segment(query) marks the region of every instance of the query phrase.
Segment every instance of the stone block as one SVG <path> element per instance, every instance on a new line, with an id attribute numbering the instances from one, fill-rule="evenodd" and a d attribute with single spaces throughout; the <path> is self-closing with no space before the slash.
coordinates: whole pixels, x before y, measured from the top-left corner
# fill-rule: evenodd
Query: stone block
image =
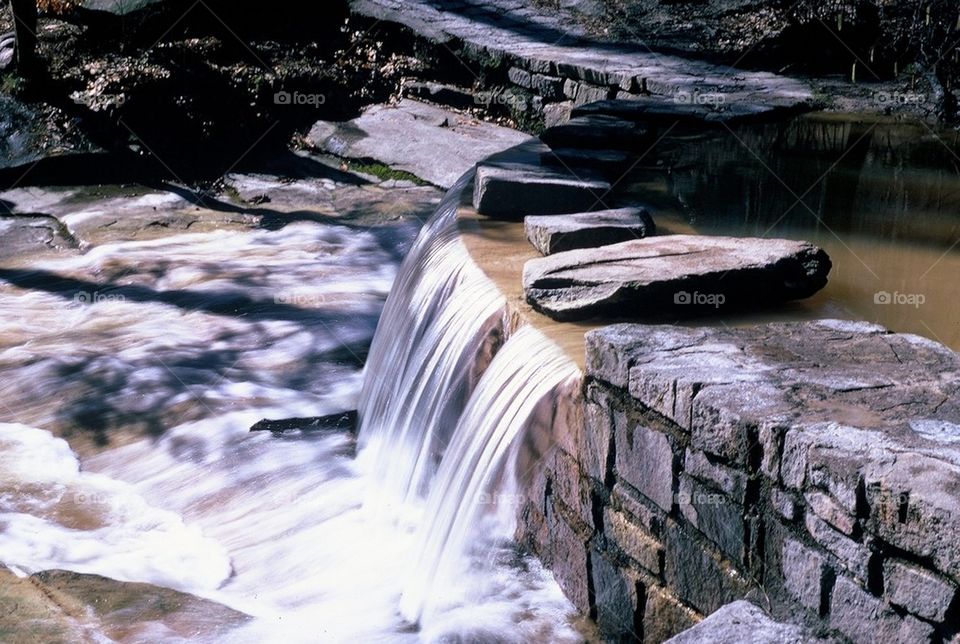
<path id="1" fill-rule="evenodd" d="M 533 216 L 525 218 L 525 231 L 528 239 L 534 247 L 544 255 L 582 248 L 591 248 L 646 237 L 656 229 L 647 209 L 630 207 L 564 215 Z"/>
<path id="2" fill-rule="evenodd" d="M 604 533 L 608 540 L 614 544 L 627 556 L 650 573 L 658 577 L 662 574 L 662 557 L 663 549 L 662 544 L 655 540 L 646 528 L 640 522 L 636 522 L 626 514 L 608 507 L 604 511 Z"/>
<path id="3" fill-rule="evenodd" d="M 673 454 L 669 439 L 665 434 L 630 420 L 621 412 L 614 412 L 615 435 L 615 456 L 616 468 L 618 476 L 665 511 L 670 511 L 673 503 Z"/>
<path id="4" fill-rule="evenodd" d="M 643 641 L 658 644 L 667 640 L 671 637 L 696 625 L 703 618 L 700 614 L 683 604 L 673 595 L 660 588 L 652 588 L 648 587 L 647 591 L 643 621 Z"/>
<path id="5" fill-rule="evenodd" d="M 761 609 L 752 603 L 741 600 L 727 605 L 708 616 L 698 624 L 668 640 L 666 644 L 737 644 L 746 643 L 759 644 L 763 643 L 776 644 L 809 644 L 818 640 L 807 633 L 801 626 L 775 621 Z"/>
<path id="6" fill-rule="evenodd" d="M 868 582 L 870 562 L 873 555 L 869 548 L 863 544 L 859 543 L 837 531 L 815 515 L 807 513 L 804 518 L 804 523 L 809 534 L 821 545 L 838 559 L 839 563 L 863 583 Z"/>
<path id="7" fill-rule="evenodd" d="M 601 553 L 595 550 L 591 553 L 592 575 L 597 626 L 606 642 L 627 642 L 640 640 L 637 632 L 637 616 L 638 590 L 637 583 L 627 572 L 617 566 Z"/>
<path id="8" fill-rule="evenodd" d="M 702 613 L 707 614 L 718 609 L 724 604 L 743 598 L 752 587 L 752 583 L 714 552 L 701 540 L 696 539 L 686 529 L 673 523 L 666 525 L 663 541 L 665 550 L 665 578 L 667 585 L 683 601 Z"/>
<path id="9" fill-rule="evenodd" d="M 878 598 L 870 594 L 852 580 L 842 577 L 837 580 L 832 594 L 829 625 L 847 637 L 855 644 L 876 644 L 890 642 L 907 642 L 918 644 L 931 641 L 934 631 L 933 626 L 908 615 L 901 616 L 892 611 Z"/>
<path id="10" fill-rule="evenodd" d="M 742 507 L 724 494 L 701 484 L 684 473 L 680 477 L 680 486 L 677 502 L 682 515 L 696 528 L 737 564 L 742 566 L 745 562 L 745 521 Z"/>
<path id="11" fill-rule="evenodd" d="M 578 611 L 585 614 L 589 612 L 589 594 L 588 590 L 589 562 L 588 538 L 567 524 L 555 511 L 548 516 L 548 523 L 551 535 L 550 558 L 552 571 L 559 585 Z"/>
<path id="12" fill-rule="evenodd" d="M 894 559 L 884 562 L 884 583 L 885 595 L 890 603 L 899 606 L 916 615 L 935 622 L 943 622 L 946 618 L 949 610 L 954 604 L 958 590 L 957 586 L 946 579 L 930 571 L 904 561 Z"/>
<path id="13" fill-rule="evenodd" d="M 475 181 L 473 204 L 477 211 L 488 216 L 516 220 L 531 215 L 563 214 L 602 209 L 611 186 L 606 180 L 583 173 L 578 176 L 537 166 L 529 166 L 520 164 L 478 165 Z"/>
<path id="14" fill-rule="evenodd" d="M 816 614 L 820 613 L 823 594 L 826 569 L 824 559 L 820 554 L 788 536 L 783 542 L 782 553 L 782 572 L 785 588 L 806 608 Z"/>

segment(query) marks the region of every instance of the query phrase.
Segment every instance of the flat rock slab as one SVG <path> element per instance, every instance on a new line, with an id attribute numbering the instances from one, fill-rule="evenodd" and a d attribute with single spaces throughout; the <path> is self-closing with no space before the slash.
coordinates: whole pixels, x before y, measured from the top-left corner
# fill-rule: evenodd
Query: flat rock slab
<path id="1" fill-rule="evenodd" d="M 800 626 L 773 621 L 762 609 L 749 602 L 741 600 L 726 605 L 713 613 L 697 625 L 668 640 L 666 644 L 801 644 L 824 641 L 812 637 Z"/>
<path id="2" fill-rule="evenodd" d="M 534 216 L 525 218 L 525 229 L 528 240 L 545 256 L 564 251 L 583 248 L 592 248 L 651 236 L 655 231 L 655 223 L 646 208 L 633 208 L 614 209 L 566 215 Z"/>
<path id="3" fill-rule="evenodd" d="M 558 320 L 584 319 L 604 315 L 652 317 L 699 315 L 808 297 L 826 285 L 831 262 L 824 251 L 808 243 L 776 239 L 668 235 L 625 242 L 597 248 L 567 251 L 528 261 L 524 268 L 523 283 L 527 300 L 534 308 Z"/>
<path id="4" fill-rule="evenodd" d="M 643 97 L 632 99 L 612 99 L 593 102 L 574 108 L 571 114 L 572 119 L 607 117 L 629 122 L 658 123 L 702 124 L 732 122 L 760 118 L 785 109 L 773 105 L 738 101 L 730 103 L 724 101 L 713 104 L 705 104 L 695 95 L 689 95 L 689 100 L 665 97 Z"/>
<path id="5" fill-rule="evenodd" d="M 491 217 L 518 220 L 530 215 L 568 214 L 606 208 L 604 200 L 611 189 L 610 183 L 594 173 L 582 172 L 574 173 L 532 165 L 505 163 L 478 166 L 476 173 L 473 204 L 478 212 Z"/>
<path id="6" fill-rule="evenodd" d="M 639 126 L 635 122 L 607 115 L 598 114 L 573 118 L 566 123 L 549 128 L 540 135 L 542 141 L 552 148 L 571 148 L 627 150 L 639 151 L 649 146 L 653 142 L 647 129 Z"/>
<path id="7" fill-rule="evenodd" d="M 455 112 L 405 98 L 396 105 L 377 105 L 367 109 L 360 117 L 344 123 L 321 121 L 315 124 L 307 136 L 307 141 L 314 147 L 344 158 L 373 160 L 410 173 L 433 185 L 448 188 L 480 161 L 493 154 L 514 146 L 530 138 L 522 132 L 476 120 Z"/>

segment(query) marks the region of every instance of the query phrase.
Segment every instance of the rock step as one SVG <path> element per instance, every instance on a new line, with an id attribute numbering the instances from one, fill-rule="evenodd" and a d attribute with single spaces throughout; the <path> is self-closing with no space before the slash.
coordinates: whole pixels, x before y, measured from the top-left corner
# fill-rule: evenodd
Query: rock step
<path id="1" fill-rule="evenodd" d="M 480 105 L 477 95 L 470 89 L 428 81 L 409 80 L 404 82 L 401 88 L 401 92 L 404 97 L 427 101 L 457 109 L 467 109 Z"/>
<path id="2" fill-rule="evenodd" d="M 646 237 L 655 233 L 655 224 L 647 209 L 640 207 L 629 207 L 566 215 L 532 216 L 525 218 L 525 229 L 528 241 L 544 255 L 548 255 L 569 250 L 602 246 Z"/>
<path id="3" fill-rule="evenodd" d="M 572 250 L 528 261 L 524 267 L 523 282 L 527 301 L 536 309 L 557 320 L 572 320 L 607 315 L 655 318 L 667 315 L 683 317 L 716 313 L 722 309 L 751 308 L 810 296 L 826 284 L 831 262 L 825 252 L 809 243 L 777 239 L 714 237 L 689 235 L 666 235 L 589 249 Z"/>
<path id="4" fill-rule="evenodd" d="M 629 99 L 616 99 L 602 100 L 575 107 L 570 114 L 572 119 L 604 116 L 632 122 L 702 125 L 712 123 L 730 123 L 738 120 L 753 119 L 774 113 L 786 109 L 758 103 L 741 102 L 712 105 L 699 103 L 696 95 L 691 95 L 690 101 L 686 102 L 665 98 L 640 97 Z"/>
<path id="5" fill-rule="evenodd" d="M 475 209 L 482 214 L 493 217 L 520 221 L 524 216 L 576 213 L 606 208 L 605 202 L 612 185 L 594 172 L 573 173 L 526 164 L 501 163 L 493 165 L 479 165 L 476 174 L 473 201 Z"/>
<path id="6" fill-rule="evenodd" d="M 625 151 L 617 150 L 601 150 L 570 148 L 558 148 L 547 152 L 543 153 L 540 160 L 543 165 L 566 168 L 589 168 L 606 174 L 611 173 L 618 175 L 628 168 L 631 156 Z"/>
<path id="7" fill-rule="evenodd" d="M 607 115 L 598 114 L 573 118 L 566 123 L 549 128 L 540 135 L 540 139 L 552 149 L 563 148 L 579 148 L 613 150 L 642 151 L 654 142 L 648 129 L 640 126 L 635 122 Z"/>

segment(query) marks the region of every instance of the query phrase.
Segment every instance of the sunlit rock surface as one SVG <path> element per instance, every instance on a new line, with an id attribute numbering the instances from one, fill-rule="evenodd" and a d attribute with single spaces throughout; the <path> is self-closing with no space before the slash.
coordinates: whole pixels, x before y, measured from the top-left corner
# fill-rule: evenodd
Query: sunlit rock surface
<path id="1" fill-rule="evenodd" d="M 525 141 L 529 136 L 521 132 L 470 118 L 463 114 L 406 98 L 395 105 L 376 105 L 369 108 L 360 116 L 346 123 L 318 122 L 306 137 L 310 144 L 331 154 L 352 159 L 371 159 L 410 173 L 434 185 L 448 189 L 480 160 Z"/>
<path id="2" fill-rule="evenodd" d="M 596 247 L 646 237 L 654 233 L 655 227 L 652 217 L 646 209 L 633 207 L 566 215 L 534 216 L 526 217 L 524 221 L 526 234 L 532 245 L 545 255 L 580 248 Z"/>
<path id="3" fill-rule="evenodd" d="M 670 311 L 685 315 L 715 311 L 723 307 L 742 307 L 776 303 L 810 296 L 826 284 L 831 262 L 823 251 L 808 243 L 774 239 L 665 235 L 594 248 L 573 250 L 529 261 L 524 268 L 523 283 L 528 303 L 556 319 L 581 319 L 607 314 L 655 317 Z"/>

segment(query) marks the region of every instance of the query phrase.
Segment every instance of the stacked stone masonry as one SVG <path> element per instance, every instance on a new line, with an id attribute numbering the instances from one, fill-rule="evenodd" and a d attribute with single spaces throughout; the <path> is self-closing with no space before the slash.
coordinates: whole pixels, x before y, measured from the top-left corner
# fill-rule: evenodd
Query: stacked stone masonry
<path id="1" fill-rule="evenodd" d="M 577 608 L 595 617 L 606 641 L 663 641 L 731 602 L 745 598 L 766 606 L 777 619 L 804 625 L 810 634 L 855 642 L 955 642 L 960 621 L 960 356 L 938 344 L 913 335 L 893 334 L 870 324 L 829 320 L 728 329 L 616 325 L 587 333 L 587 366 L 580 423 L 557 434 L 558 444 L 521 514 L 520 536 L 543 558 Z"/>
<path id="2" fill-rule="evenodd" d="M 592 40 L 543 13 L 532 12 L 513 0 L 455 1 L 441 3 L 429 0 L 350 0 L 351 12 L 372 19 L 374 25 L 385 23 L 399 24 L 429 42 L 442 44 L 445 52 L 453 53 L 462 60 L 506 71 L 503 80 L 512 90 L 505 99 L 541 114 L 548 126 L 567 120 L 573 107 L 609 99 L 634 99 L 651 95 L 666 97 L 679 107 L 692 108 L 707 115 L 722 114 L 724 119 L 748 116 L 812 103 L 813 93 L 803 81 L 770 73 L 748 71 L 656 53 L 640 47 L 630 47 Z M 477 100 L 491 100 L 488 95 Z"/>

